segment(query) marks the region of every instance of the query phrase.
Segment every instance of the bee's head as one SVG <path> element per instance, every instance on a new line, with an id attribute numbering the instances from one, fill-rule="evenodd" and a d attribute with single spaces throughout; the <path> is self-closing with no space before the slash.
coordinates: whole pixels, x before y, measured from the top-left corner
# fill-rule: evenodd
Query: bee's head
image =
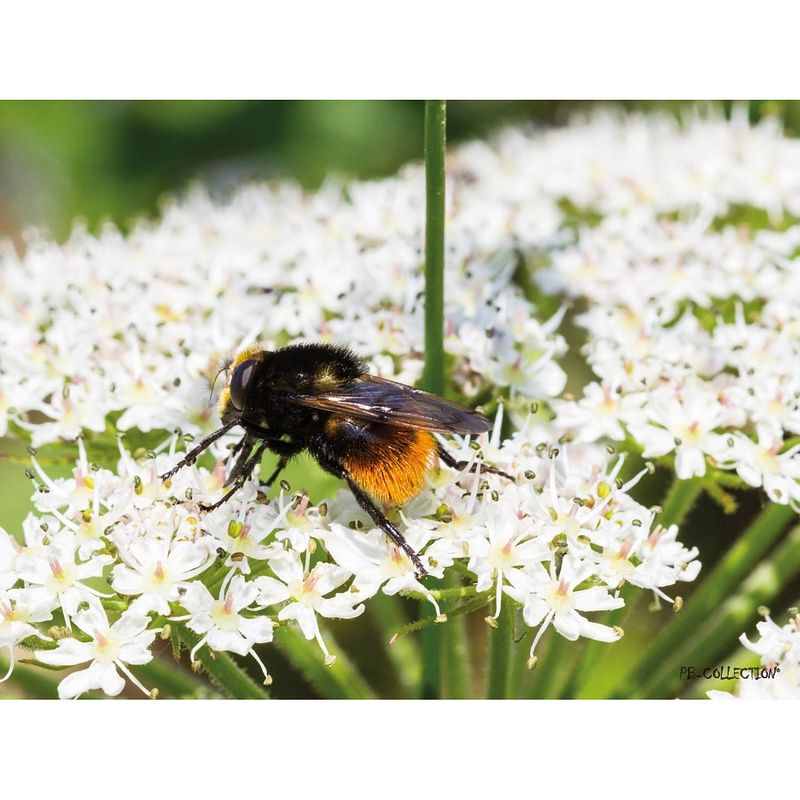
<path id="1" fill-rule="evenodd" d="M 225 372 L 226 382 L 219 399 L 219 413 L 221 418 L 242 412 L 245 408 L 249 393 L 253 386 L 255 374 L 265 352 L 261 346 L 253 346 L 241 352 L 233 359 L 228 359 L 221 369 L 219 374 Z"/>

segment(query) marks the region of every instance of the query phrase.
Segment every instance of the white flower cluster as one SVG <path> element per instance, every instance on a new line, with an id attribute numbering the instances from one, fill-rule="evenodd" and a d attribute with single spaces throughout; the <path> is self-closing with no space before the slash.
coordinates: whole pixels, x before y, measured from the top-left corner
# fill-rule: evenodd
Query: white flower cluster
<path id="1" fill-rule="evenodd" d="M 761 231 L 748 239 L 729 227 L 718 234 L 699 222 L 689 224 L 629 217 L 582 232 L 575 250 L 557 254 L 549 278 L 559 277 L 566 291 L 584 295 L 591 305 L 578 319 L 589 333 L 585 354 L 598 379 L 586 385 L 579 400 L 556 401 L 557 424 L 582 442 L 604 437 L 619 441 L 629 435 L 640 444 L 647 459 L 674 453 L 676 474 L 681 478 L 705 475 L 709 456 L 717 466 L 736 470 L 741 480 L 752 486 L 762 486 L 773 501 L 796 505 L 800 499 L 798 447 L 784 444 L 786 438 L 800 433 L 800 316 L 800 280 L 792 255 L 800 242 L 800 227 L 781 233 Z M 597 273 L 592 277 L 580 276 L 583 268 Z"/>
<path id="2" fill-rule="evenodd" d="M 770 126 L 754 129 L 731 125 L 711 127 L 702 138 L 695 127 L 686 133 L 684 158 L 691 151 L 694 139 L 718 140 L 719 151 L 706 167 L 727 175 L 713 184 L 714 196 L 685 196 L 666 207 L 662 199 L 671 196 L 666 186 L 650 187 L 659 203 L 641 202 L 577 230 L 573 241 L 550 252 L 550 264 L 536 276 L 546 291 L 574 297 L 588 306 L 576 319 L 588 333 L 583 352 L 597 379 L 584 386 L 581 397 L 554 401 L 557 427 L 578 441 L 633 439 L 648 459 L 672 455 L 679 479 L 705 475 L 708 465 L 736 472 L 742 484 L 763 488 L 772 501 L 800 508 L 800 456 L 796 438 L 800 432 L 800 275 L 796 264 L 800 246 L 800 226 L 794 224 L 782 231 L 762 229 L 768 214 L 789 220 L 797 213 L 800 183 L 797 142 L 772 135 Z M 739 227 L 722 223 L 732 204 L 741 204 L 764 218 Z M 758 183 L 759 164 L 776 172 L 768 206 Z M 677 181 L 686 165 L 679 158 L 672 180 Z M 651 141 L 643 150 L 655 157 L 659 144 Z M 697 180 L 711 191 L 701 174 Z"/>
<path id="3" fill-rule="evenodd" d="M 409 557 L 393 545 L 357 505 L 349 491 L 343 490 L 331 501 L 312 506 L 305 494 L 285 494 L 269 502 L 251 479 L 233 499 L 212 512 L 202 512 L 198 503 L 216 500 L 223 492 L 224 468 L 186 467 L 165 486 L 158 477 L 179 459 L 174 435 L 168 452 L 138 462 L 122 447 L 116 472 L 89 466 L 83 446 L 72 479 L 51 479 L 34 457 L 38 488 L 32 499 L 37 511 L 26 518 L 22 544 L 0 529 L 0 645 L 12 649 L 21 642 L 35 648 L 38 661 L 57 666 L 90 664 L 61 681 L 59 695 L 70 698 L 94 688 L 118 695 L 127 676 L 145 691 L 128 667 L 150 661 L 149 646 L 165 624 L 185 624 L 201 637 L 191 655 L 202 647 L 253 655 L 270 678 L 254 646 L 272 641 L 274 625 L 294 620 L 306 638 L 317 640 L 328 663 L 334 661 L 324 642 L 318 618 L 355 618 L 374 594 L 405 592 L 432 602 L 439 621 L 445 621 L 435 592 L 420 582 Z M 501 445 L 484 435 L 479 442 L 487 456 L 517 478 L 514 482 L 493 474 L 443 469 L 433 475 L 429 487 L 402 511 L 398 522 L 432 576 L 439 577 L 458 560 L 472 580 L 473 594 L 484 593 L 499 614 L 504 593 L 521 603 L 526 624 L 538 628 L 530 653 L 550 623 L 566 639 L 589 638 L 614 642 L 622 631 L 587 619 L 586 614 L 623 606 L 618 590 L 625 581 L 665 596 L 663 588 L 694 579 L 700 567 L 696 549 L 688 550 L 676 541 L 676 526 L 665 529 L 627 491 L 642 475 L 619 487 L 615 481 L 624 457 L 611 464 L 607 449 L 594 445 L 571 445 L 555 450 L 542 430 L 529 425 Z M 463 440 L 456 454 L 474 464 L 481 454 Z M 56 646 L 45 647 L 54 623 L 60 632 Z M 117 619 L 110 626 L 104 605 L 110 602 Z"/>
<path id="4" fill-rule="evenodd" d="M 800 613 L 796 607 L 789 610 L 789 621 L 781 627 L 766 613 L 763 620 L 756 625 L 760 638 L 755 642 L 751 642 L 745 633 L 741 634 L 740 641 L 747 649 L 761 657 L 761 667 L 745 671 L 737 686 L 736 694 L 715 690 L 707 692 L 713 699 L 729 699 L 735 696 L 744 699 L 800 699 Z"/>
<path id="5" fill-rule="evenodd" d="M 507 131 L 491 142 L 462 146 L 448 154 L 446 343 L 454 389 L 474 403 L 503 397 L 518 431 L 510 440 L 479 439 L 486 460 L 515 476 L 514 482 L 492 474 L 434 472 L 430 486 L 399 512 L 398 525 L 435 578 L 452 567 L 473 581 L 462 589 L 491 598 L 497 615 L 505 594 L 521 605 L 535 645 L 550 624 L 563 636 L 615 640 L 621 633 L 584 615 L 618 607 L 621 581 L 657 592 L 698 575 L 697 552 L 679 544 L 675 525 L 665 529 L 615 481 L 622 462 L 611 458 L 599 440 L 635 441 L 645 457 L 672 459 L 679 478 L 704 475 L 709 466 L 734 472 L 727 479 L 762 487 L 773 500 L 800 506 L 800 452 L 791 437 L 800 435 L 800 281 L 795 266 L 800 230 L 800 146 L 768 121 L 752 128 L 739 112 L 731 120 L 599 115 L 547 133 Z M 454 597 L 420 582 L 406 556 L 395 550 L 345 490 L 325 504 L 287 493 L 268 503 L 253 480 L 217 511 L 201 513 L 197 502 L 221 496 L 225 468 L 186 467 L 166 487 L 156 477 L 178 460 L 176 428 L 193 435 L 216 427 L 205 376 L 221 355 L 258 340 L 271 348 L 299 339 L 342 342 L 366 357 L 374 373 L 414 384 L 422 370 L 424 171 L 414 165 L 385 181 L 327 185 L 311 196 L 286 183 L 244 188 L 223 204 L 197 190 L 124 236 L 110 227 L 96 237 L 78 229 L 63 247 L 33 236 L 23 258 L 8 249 L 0 258 L 0 434 L 25 434 L 34 446 L 77 437 L 83 431 L 163 431 L 164 444 L 155 458 L 135 459 L 123 449 L 116 470 L 91 468 L 82 449 L 73 478 L 53 481 L 37 463 L 36 511 L 24 524 L 24 544 L 0 534 L 0 647 L 33 644 L 42 662 L 91 665 L 62 682 L 61 693 L 70 697 L 94 687 L 118 693 L 131 665 L 146 663 L 154 636 L 167 624 L 185 625 L 200 637 L 197 646 L 249 655 L 272 638 L 274 625 L 295 623 L 328 654 L 318 617 L 352 618 L 377 591 L 427 597 L 441 619 Z M 576 397 L 564 395 L 566 343 L 558 331 L 569 298 L 587 335 L 584 353 L 594 375 Z M 546 428 L 527 416 L 530 401 L 548 402 L 556 417 Z M 545 321 L 532 300 L 544 292 L 559 311 Z M 474 463 L 476 450 L 460 441 L 458 456 Z M 212 450 L 219 460 L 226 452 L 224 438 Z M 731 225 L 744 214 L 759 223 Z"/>
<path id="6" fill-rule="evenodd" d="M 76 436 L 83 430 L 102 432 L 111 413 L 119 429 L 207 431 L 209 424 L 207 372 L 224 355 L 255 339 L 277 346 L 298 338 L 345 343 L 368 359 L 375 373 L 412 384 L 421 376 L 423 317 L 424 174 L 416 165 L 385 181 L 332 186 L 310 196 L 287 184 L 243 189 L 226 204 L 216 204 L 200 190 L 167 208 L 158 224 L 140 223 L 127 238 L 111 227 L 96 238 L 78 229 L 64 246 L 34 237 L 22 259 L 9 246 L 0 261 L 0 437 L 11 422 L 29 431 L 34 446 Z M 512 277 L 517 263 L 508 253 L 511 236 L 527 245 L 554 232 L 561 216 L 551 209 L 538 223 L 536 191 L 530 191 L 532 217 L 511 230 L 501 184 L 493 197 L 461 180 L 452 187 L 453 216 L 448 231 L 447 348 L 456 358 L 453 375 L 460 391 L 471 395 L 497 386 L 542 399 L 560 394 L 567 378 L 552 358 L 566 350 L 553 325 L 540 324 Z"/>

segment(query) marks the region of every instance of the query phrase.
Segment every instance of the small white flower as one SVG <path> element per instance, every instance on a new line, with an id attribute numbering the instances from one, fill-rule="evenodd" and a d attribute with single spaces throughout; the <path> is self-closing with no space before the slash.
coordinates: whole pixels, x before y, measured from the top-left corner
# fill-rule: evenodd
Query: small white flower
<path id="1" fill-rule="evenodd" d="M 565 558 L 557 575 L 552 561 L 549 571 L 539 564 L 530 568 L 522 579 L 517 579 L 516 584 L 508 593 L 523 604 L 523 618 L 530 627 L 540 626 L 530 648 L 530 659 L 534 658 L 535 649 L 545 630 L 552 624 L 559 634 L 572 641 L 581 636 L 607 642 L 612 642 L 620 639 L 621 633 L 618 629 L 587 620 L 581 612 L 603 611 L 621 607 L 625 604 L 622 599 L 611 595 L 604 587 L 598 586 L 582 589 L 576 589 L 593 571 L 592 565 L 586 563 L 576 564 Z"/>
<path id="2" fill-rule="evenodd" d="M 17 644 L 29 636 L 36 636 L 43 639 L 50 639 L 42 633 L 31 623 L 40 623 L 51 619 L 52 615 L 49 608 L 36 603 L 36 598 L 31 596 L 30 589 L 14 589 L 7 591 L 0 589 L 0 648 L 8 648 L 9 666 L 6 674 L 0 681 L 3 682 L 9 678 L 14 668 L 14 649 Z"/>
<path id="3" fill-rule="evenodd" d="M 800 616 L 795 609 L 791 609 L 789 619 L 785 625 L 779 626 L 768 613 L 756 626 L 759 636 L 758 640 L 752 642 L 744 632 L 739 638 L 743 646 L 760 657 L 760 667 L 743 676 L 736 687 L 737 695 L 715 691 L 707 693 L 713 698 L 729 698 L 737 696 L 743 699 L 800 699 Z"/>
<path id="4" fill-rule="evenodd" d="M 59 605 L 63 612 L 66 625 L 69 627 L 79 605 L 83 602 L 92 602 L 101 592 L 83 583 L 89 578 L 102 576 L 105 566 L 113 562 L 110 555 L 94 555 L 85 561 L 78 560 L 76 535 L 71 530 L 63 530 L 49 535 L 50 543 L 43 548 L 41 552 L 26 559 L 20 575 L 30 586 L 37 603 L 55 608 Z"/>
<path id="5" fill-rule="evenodd" d="M 495 586 L 495 619 L 500 615 L 503 588 L 508 584 L 521 583 L 524 568 L 531 567 L 551 558 L 552 553 L 547 541 L 539 536 L 536 523 L 529 517 L 519 518 L 514 508 L 500 501 L 484 518 L 485 526 L 480 534 L 469 539 L 469 557 L 468 568 L 478 576 L 477 591 L 483 591 Z"/>
<path id="6" fill-rule="evenodd" d="M 180 601 L 190 615 L 173 618 L 177 620 L 187 620 L 188 627 L 202 636 L 191 652 L 192 661 L 201 646 L 207 645 L 214 650 L 227 650 L 242 655 L 251 654 L 259 665 L 264 675 L 265 683 L 270 681 L 267 669 L 254 650 L 254 644 L 272 642 L 274 622 L 266 615 L 254 617 L 244 616 L 241 612 L 254 610 L 252 606 L 260 592 L 255 582 L 247 582 L 240 574 L 230 580 L 225 591 L 221 591 L 216 600 L 204 585 L 196 581 L 190 583 Z"/>
<path id="7" fill-rule="evenodd" d="M 316 615 L 331 618 L 353 618 L 365 610 L 358 593 L 341 592 L 331 597 L 325 597 L 348 580 L 352 573 L 345 567 L 320 562 L 309 572 L 305 572 L 299 553 L 288 551 L 269 558 L 269 565 L 277 577 L 262 576 L 253 582 L 257 589 L 259 606 L 266 607 L 289 601 L 281 609 L 278 615 L 279 620 L 296 620 L 306 640 L 316 639 L 325 656 L 326 662 L 331 664 L 336 660 L 329 652 L 323 640 Z"/>
<path id="8" fill-rule="evenodd" d="M 752 486 L 762 486 L 771 500 L 780 504 L 795 503 L 800 499 L 800 460 L 797 456 L 800 445 L 791 448 L 781 453 L 784 444 L 781 432 L 765 424 L 758 424 L 757 429 L 758 442 L 754 442 L 747 436 L 737 433 L 732 435 L 733 442 L 730 458 L 736 465 L 736 471 L 745 482 Z"/>
<path id="9" fill-rule="evenodd" d="M 153 611 L 166 616 L 170 613 L 170 603 L 179 599 L 179 590 L 187 587 L 190 580 L 205 571 L 215 559 L 215 552 L 210 548 L 206 549 L 194 542 L 152 538 L 139 538 L 120 544 L 120 557 L 124 563 L 117 564 L 112 570 L 111 585 L 120 594 L 138 597 L 131 606 L 140 613 L 145 614 Z"/>
<path id="10" fill-rule="evenodd" d="M 147 629 L 149 617 L 129 611 L 123 614 L 113 625 L 109 625 L 105 611 L 99 603 L 93 601 L 88 609 L 77 613 L 73 620 L 75 625 L 89 637 L 91 641 L 80 641 L 74 638 L 61 639 L 55 649 L 36 651 L 36 659 L 43 663 L 54 666 L 71 666 L 90 662 L 88 668 L 71 673 L 59 683 L 58 691 L 60 699 L 71 699 L 93 689 L 101 689 L 106 695 L 115 696 L 120 694 L 125 685 L 124 676 L 145 693 L 149 694 L 148 690 L 136 679 L 127 666 L 149 663 L 153 656 L 149 649 L 156 635 L 155 631 Z"/>
<path id="11" fill-rule="evenodd" d="M 660 456 L 675 450 L 675 470 L 677 477 L 683 480 L 696 476 L 702 477 L 706 471 L 706 454 L 720 459 L 728 446 L 724 436 L 713 431 L 723 422 L 723 407 L 708 393 L 697 387 L 678 396 L 671 394 L 666 390 L 651 399 L 643 410 L 648 422 L 631 421 L 628 426 L 632 434 L 644 447 L 643 454 L 645 458 Z"/>
<path id="12" fill-rule="evenodd" d="M 366 600 L 382 589 L 385 594 L 393 595 L 406 591 L 422 594 L 433 604 L 437 617 L 441 613 L 438 604 L 431 593 L 419 580 L 415 568 L 408 555 L 391 542 L 381 530 L 355 531 L 338 523 L 332 523 L 323 540 L 326 548 L 338 564 L 354 576 L 347 602 Z M 422 551 L 430 538 L 430 533 L 419 529 L 405 532 L 405 536 L 409 544 L 426 564 L 430 574 L 441 577 L 442 567 L 433 568 L 427 558 L 428 553 Z"/>

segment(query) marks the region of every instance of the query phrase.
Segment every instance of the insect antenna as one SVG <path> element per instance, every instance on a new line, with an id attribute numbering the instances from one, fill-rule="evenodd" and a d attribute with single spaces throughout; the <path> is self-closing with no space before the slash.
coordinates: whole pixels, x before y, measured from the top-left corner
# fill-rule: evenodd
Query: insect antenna
<path id="1" fill-rule="evenodd" d="M 232 354 L 228 353 L 220 357 L 216 365 L 216 372 L 213 372 L 214 367 L 210 367 L 205 373 L 205 375 L 210 387 L 208 406 L 212 405 L 215 387 L 220 375 L 228 369 L 233 362 L 233 358 Z"/>

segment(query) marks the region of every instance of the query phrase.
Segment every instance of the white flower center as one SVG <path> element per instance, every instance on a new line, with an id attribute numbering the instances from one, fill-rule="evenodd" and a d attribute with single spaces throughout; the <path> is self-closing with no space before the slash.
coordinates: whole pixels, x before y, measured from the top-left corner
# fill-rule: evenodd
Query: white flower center
<path id="1" fill-rule="evenodd" d="M 679 433 L 682 445 L 697 446 L 703 438 L 705 433 L 700 427 L 699 422 L 694 422 L 690 424 L 682 427 Z"/>
<path id="2" fill-rule="evenodd" d="M 111 663 L 118 657 L 120 649 L 120 641 L 118 635 L 110 629 L 103 631 L 94 630 L 94 660 L 102 664 L 107 664 Z"/>
<path id="3" fill-rule="evenodd" d="M 237 630 L 241 621 L 239 615 L 232 607 L 233 599 L 230 594 L 224 601 L 218 600 L 213 603 L 210 610 L 210 616 L 216 627 L 222 630 L 229 631 Z"/>
<path id="4" fill-rule="evenodd" d="M 546 600 L 550 607 L 558 613 L 565 613 L 573 610 L 572 594 L 570 588 L 562 579 L 557 584 L 553 584 L 546 594 Z"/>
<path id="5" fill-rule="evenodd" d="M 163 562 L 160 561 L 155 564 L 153 568 L 144 573 L 142 577 L 142 584 L 144 592 L 159 595 L 166 595 L 173 588 L 174 580 L 170 570 L 164 566 Z"/>
<path id="6" fill-rule="evenodd" d="M 504 572 L 514 566 L 514 559 L 513 555 L 514 547 L 514 537 L 512 536 L 503 544 L 494 544 L 490 546 L 488 553 L 488 558 L 493 567 L 499 571 Z"/>
<path id="7" fill-rule="evenodd" d="M 755 453 L 755 459 L 758 466 L 762 473 L 774 475 L 780 473 L 780 462 L 775 452 L 764 448 L 756 448 Z"/>
<path id="8" fill-rule="evenodd" d="M 288 587 L 293 599 L 305 605 L 313 608 L 321 601 L 322 597 L 316 587 L 319 576 L 314 569 L 303 578 L 305 579 L 292 582 Z"/>
<path id="9" fill-rule="evenodd" d="M 53 557 L 50 562 L 51 575 L 45 580 L 45 587 L 53 593 L 60 594 L 66 591 L 74 585 L 76 581 L 76 568 L 74 564 L 68 562 L 63 564 Z"/>
<path id="10" fill-rule="evenodd" d="M 406 574 L 411 567 L 410 559 L 401 551 L 396 547 L 392 545 L 390 555 L 381 561 L 381 567 L 384 574 L 390 577 L 397 577 Z"/>

